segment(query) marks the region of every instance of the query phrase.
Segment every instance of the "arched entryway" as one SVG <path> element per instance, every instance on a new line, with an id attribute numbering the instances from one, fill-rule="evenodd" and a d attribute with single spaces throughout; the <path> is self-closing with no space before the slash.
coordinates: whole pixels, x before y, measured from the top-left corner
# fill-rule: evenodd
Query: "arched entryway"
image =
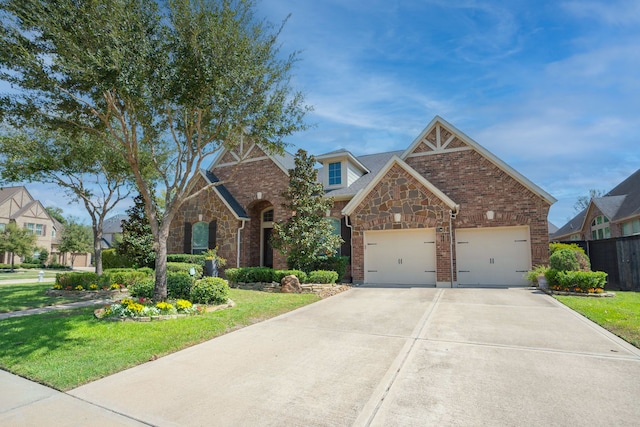
<path id="1" fill-rule="evenodd" d="M 274 220 L 274 207 L 272 203 L 266 200 L 257 200 L 247 208 L 250 218 L 248 225 L 249 230 L 245 239 L 245 243 L 248 257 L 247 261 L 249 266 L 258 266 L 273 267 L 274 263 L 274 252 L 270 242 Z"/>
<path id="2" fill-rule="evenodd" d="M 262 211 L 261 216 L 261 266 L 272 268 L 273 266 L 273 248 L 270 241 L 273 229 L 274 213 L 273 207 L 268 207 Z"/>

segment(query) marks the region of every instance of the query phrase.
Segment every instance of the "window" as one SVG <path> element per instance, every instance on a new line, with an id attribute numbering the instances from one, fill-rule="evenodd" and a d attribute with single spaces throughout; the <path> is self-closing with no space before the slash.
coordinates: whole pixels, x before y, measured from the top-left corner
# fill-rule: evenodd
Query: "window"
<path id="1" fill-rule="evenodd" d="M 336 162 L 332 163 L 329 163 L 328 168 L 328 172 L 329 176 L 328 177 L 329 185 L 340 185 L 341 183 L 341 173 L 342 167 L 340 162 Z"/>
<path id="2" fill-rule="evenodd" d="M 37 236 L 43 236 L 44 234 L 44 225 L 42 224 L 27 223 L 26 226 L 27 230 L 32 234 L 34 234 Z"/>
<path id="3" fill-rule="evenodd" d="M 192 232 L 192 254 L 200 254 L 208 249 L 209 233 L 209 224 L 206 222 L 198 222 L 193 225 Z"/>
<path id="4" fill-rule="evenodd" d="M 636 220 L 629 221 L 622 224 L 622 235 L 624 236 L 628 236 L 640 234 L 640 219 L 634 219 Z"/>
<path id="5" fill-rule="evenodd" d="M 611 237 L 610 232 L 610 227 L 609 220 L 606 216 L 600 215 L 593 219 L 591 223 L 592 240 L 597 240 L 609 238 Z"/>
<path id="6" fill-rule="evenodd" d="M 271 209 L 263 212 L 263 221 L 264 223 L 273 222 L 274 220 L 274 211 L 275 210 Z"/>

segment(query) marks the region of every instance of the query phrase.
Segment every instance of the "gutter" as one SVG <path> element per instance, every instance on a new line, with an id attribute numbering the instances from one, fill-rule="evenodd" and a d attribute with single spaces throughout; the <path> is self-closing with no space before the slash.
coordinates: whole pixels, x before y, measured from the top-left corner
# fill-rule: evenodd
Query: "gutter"
<path id="1" fill-rule="evenodd" d="M 246 220 L 242 218 L 242 226 L 238 228 L 237 239 L 237 268 L 240 268 L 240 264 L 241 246 L 241 234 L 242 230 L 244 230 L 246 224 Z"/>

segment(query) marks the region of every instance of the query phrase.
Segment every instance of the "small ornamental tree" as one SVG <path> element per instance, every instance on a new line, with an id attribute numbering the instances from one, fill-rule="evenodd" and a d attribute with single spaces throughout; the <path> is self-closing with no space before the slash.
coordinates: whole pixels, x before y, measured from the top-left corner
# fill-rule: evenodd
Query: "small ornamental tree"
<path id="1" fill-rule="evenodd" d="M 335 234 L 333 226 L 326 216 L 326 211 L 333 207 L 333 199 L 323 197 L 324 191 L 322 184 L 317 181 L 317 171 L 314 167 L 315 161 L 314 156 L 309 156 L 305 150 L 299 149 L 296 155 L 295 162 L 295 168 L 289 171 L 290 180 L 288 189 L 282 194 L 286 201 L 282 208 L 293 214 L 288 220 L 275 223 L 271 240 L 272 246 L 286 256 L 288 267 L 309 272 L 315 262 L 319 257 L 333 255 L 337 249 L 343 242 L 340 236 Z"/>
<path id="2" fill-rule="evenodd" d="M 80 253 L 86 253 L 91 251 L 92 247 L 92 235 L 90 227 L 81 224 L 71 217 L 63 230 L 59 247 L 59 251 L 62 253 L 69 253 L 71 257 L 71 263 L 72 269 L 74 264 L 76 256 Z"/>
<path id="3" fill-rule="evenodd" d="M 32 254 L 36 244 L 36 235 L 32 233 L 27 229 L 18 227 L 15 222 L 10 222 L 0 234 L 0 252 L 6 252 L 11 254 L 11 270 L 14 271 L 14 255 L 24 257 Z"/>
<path id="4" fill-rule="evenodd" d="M 117 244 L 116 251 L 119 255 L 124 256 L 131 260 L 136 267 L 153 267 L 155 260 L 155 252 L 153 249 L 153 235 L 149 221 L 145 213 L 145 208 L 143 196 L 139 195 L 134 198 L 134 205 L 126 211 L 129 217 L 128 219 L 122 221 L 122 240 Z"/>

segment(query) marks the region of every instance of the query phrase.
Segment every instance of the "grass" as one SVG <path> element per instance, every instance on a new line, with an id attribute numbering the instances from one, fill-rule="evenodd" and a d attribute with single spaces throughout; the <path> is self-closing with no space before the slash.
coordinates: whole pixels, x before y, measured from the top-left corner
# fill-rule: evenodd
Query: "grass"
<path id="1" fill-rule="evenodd" d="M 54 283 L 29 283 L 27 284 L 0 284 L 0 313 L 36 308 L 70 302 L 79 300 L 79 298 L 71 297 L 52 297 L 45 294 L 46 290 L 52 287 Z"/>
<path id="2" fill-rule="evenodd" d="M 37 315 L 0 320 L 0 368 L 63 391 L 71 389 L 86 383 L 148 361 L 153 357 L 160 357 L 213 338 L 228 332 L 284 313 L 318 300 L 318 296 L 311 294 L 284 294 L 232 289 L 230 296 L 237 304 L 235 308 L 167 321 L 147 322 L 108 322 L 95 319 L 91 308 L 60 311 Z"/>
<path id="3" fill-rule="evenodd" d="M 616 292 L 616 296 L 611 298 L 592 298 L 573 296 L 555 296 L 559 301 L 603 327 L 636 347 L 640 348 L 640 293 L 634 292 Z"/>
<path id="4" fill-rule="evenodd" d="M 39 274 L 40 269 L 33 269 L 21 270 L 17 269 L 13 272 L 7 271 L 0 271 L 0 280 L 32 279 L 37 279 Z M 60 272 L 69 272 L 73 270 L 60 270 L 42 269 L 45 278 L 55 278 L 56 274 Z"/>

